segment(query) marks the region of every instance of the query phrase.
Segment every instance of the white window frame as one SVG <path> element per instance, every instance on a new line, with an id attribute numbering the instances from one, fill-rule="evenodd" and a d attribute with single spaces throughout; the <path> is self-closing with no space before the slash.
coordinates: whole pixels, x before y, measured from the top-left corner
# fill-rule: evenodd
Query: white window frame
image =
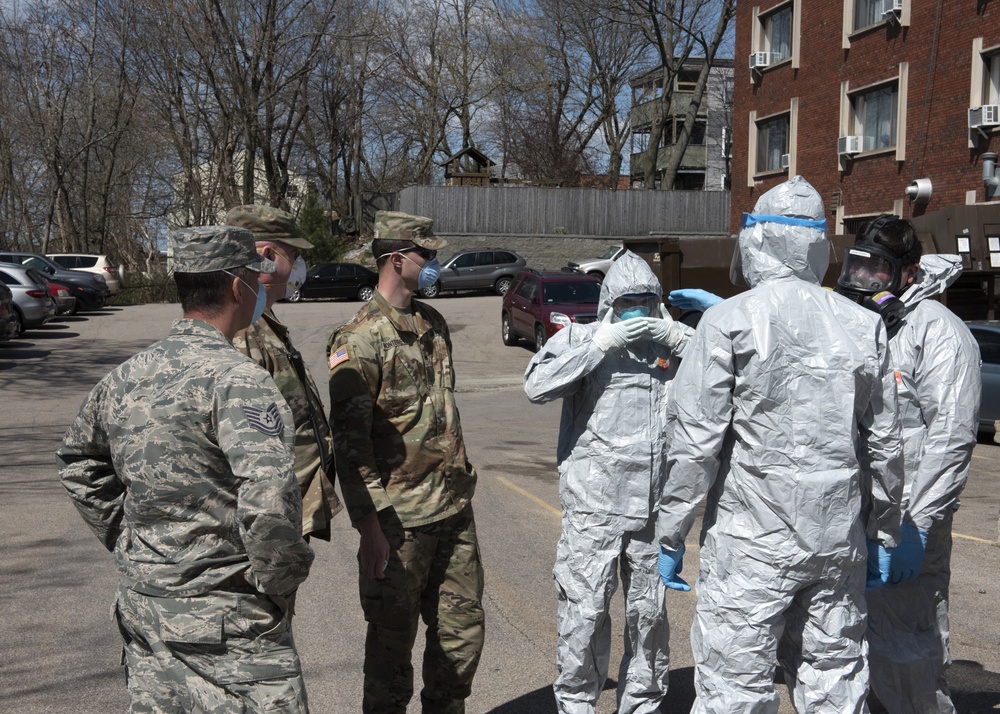
<path id="1" fill-rule="evenodd" d="M 858 0 L 843 0 L 842 49 L 850 49 L 852 40 L 857 36 L 868 33 L 874 28 L 884 25 L 887 21 L 886 16 L 878 22 L 855 29 L 855 5 Z M 911 19 L 911 0 L 902 0 L 902 8 L 898 19 L 901 27 L 909 27 Z"/>
<path id="2" fill-rule="evenodd" d="M 1000 43 L 984 48 L 984 37 L 978 37 L 973 39 L 972 48 L 970 83 L 970 94 L 969 109 L 989 104 L 1000 104 Z M 985 127 L 980 130 L 970 129 L 969 133 L 968 148 L 974 148 L 978 146 L 979 130 L 988 133 L 998 131 L 999 127 Z"/>
<path id="3" fill-rule="evenodd" d="M 795 176 L 796 170 L 798 108 L 798 97 L 790 99 L 789 108 L 758 118 L 756 111 L 749 112 L 747 182 L 748 187 L 754 187 L 757 181 L 765 177 L 777 175 L 787 172 L 787 176 Z M 787 143 L 786 152 L 789 156 L 789 166 L 785 168 L 778 167 L 773 169 L 757 170 L 758 147 L 758 133 L 760 125 L 783 116 L 787 116 Z"/>
<path id="4" fill-rule="evenodd" d="M 859 135 L 864 132 L 857 130 L 856 99 L 891 84 L 895 83 L 897 92 L 895 111 L 896 120 L 894 145 L 862 152 L 854 157 L 859 159 L 869 155 L 879 155 L 894 151 L 896 162 L 906 161 L 906 118 L 908 74 L 908 62 L 899 63 L 898 75 L 874 83 L 856 88 L 851 88 L 846 80 L 841 83 L 841 99 L 839 136 Z M 847 160 L 841 155 L 840 160 L 840 170 L 845 172 Z"/>
<path id="5" fill-rule="evenodd" d="M 801 0 L 786 0 L 762 11 L 759 5 L 752 7 L 752 28 L 751 47 L 753 52 L 764 52 L 771 53 L 770 19 L 776 14 L 790 9 L 791 14 L 790 31 L 790 52 L 788 56 L 761 69 L 765 71 L 772 67 L 783 66 L 790 61 L 791 67 L 797 69 L 800 65 L 801 9 Z"/>

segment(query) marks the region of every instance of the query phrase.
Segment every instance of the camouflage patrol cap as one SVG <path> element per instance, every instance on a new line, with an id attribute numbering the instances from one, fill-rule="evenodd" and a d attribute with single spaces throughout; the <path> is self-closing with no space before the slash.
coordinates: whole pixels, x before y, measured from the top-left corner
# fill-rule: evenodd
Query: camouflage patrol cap
<path id="1" fill-rule="evenodd" d="M 300 237 L 295 222 L 295 218 L 291 213 L 274 207 L 257 204 L 249 204 L 232 208 L 227 212 L 225 220 L 227 224 L 244 228 L 253 232 L 256 240 L 279 241 L 301 250 L 313 249 L 314 245 L 306 239 Z"/>
<path id="2" fill-rule="evenodd" d="M 276 272 L 277 267 L 275 263 L 257 254 L 253 233 L 245 229 L 228 225 L 219 226 L 200 226 L 180 229 L 170 232 L 169 239 L 172 256 L 172 268 L 173 272 L 194 273 L 204 273 L 224 270 L 237 267 L 246 267 L 257 272 L 268 273 Z"/>
<path id="3" fill-rule="evenodd" d="M 433 220 L 427 217 L 417 216 L 395 211 L 378 211 L 375 215 L 374 228 L 376 240 L 409 240 L 419 247 L 434 250 L 440 249 L 448 245 L 446 240 L 436 237 L 431 230 Z"/>

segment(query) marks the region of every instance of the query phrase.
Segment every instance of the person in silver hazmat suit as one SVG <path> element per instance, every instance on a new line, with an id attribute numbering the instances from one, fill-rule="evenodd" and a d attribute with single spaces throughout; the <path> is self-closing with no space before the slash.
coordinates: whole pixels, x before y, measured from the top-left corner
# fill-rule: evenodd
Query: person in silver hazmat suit
<path id="1" fill-rule="evenodd" d="M 668 681 L 668 625 L 664 610 L 664 590 L 656 574 L 658 547 L 655 537 L 655 514 L 664 479 L 665 405 L 678 360 L 676 353 L 691 329 L 672 321 L 661 305 L 661 285 L 644 260 L 628 251 L 612 265 L 601 288 L 597 323 L 572 323 L 555 334 L 530 362 L 523 381 L 528 398 L 537 404 L 563 398 L 558 451 L 562 529 L 553 573 L 558 595 L 557 681 L 553 684 L 559 712 L 574 714 L 593 713 L 608 672 L 611 641 L 610 602 L 621 576 L 625 598 L 625 644 L 618 676 L 618 713 L 639 714 L 657 711 L 666 693 Z"/>
<path id="2" fill-rule="evenodd" d="M 780 700 L 774 686 L 775 663 L 780 663 L 797 712 L 840 714 L 867 711 L 868 675 L 865 638 L 866 537 L 886 549 L 895 547 L 899 534 L 902 469 L 900 427 L 883 321 L 819 284 L 830 262 L 822 201 L 811 185 L 798 175 L 763 194 L 740 230 L 735 274 L 752 288 L 705 311 L 672 385 L 670 408 L 675 417 L 657 529 L 662 548 L 660 577 L 669 582 L 702 497 L 709 493 L 703 524 L 695 617 L 691 635 L 697 700 L 693 712 L 777 713 Z"/>
<path id="3" fill-rule="evenodd" d="M 894 216 L 881 216 L 863 228 L 853 249 L 849 249 L 837 289 L 859 302 L 867 288 L 882 289 L 899 296 L 902 306 L 901 317 L 889 337 L 890 363 L 895 372 L 903 433 L 904 477 L 902 540 L 890 556 L 890 582 L 868 591 L 868 641 L 873 710 L 895 714 L 943 714 L 955 712 L 944 674 L 950 661 L 948 605 L 952 518 L 967 478 L 976 438 L 981 391 L 981 359 L 977 343 L 959 317 L 934 299 L 960 276 L 962 265 L 960 255 L 921 255 L 921 246 L 911 223 Z M 861 275 L 879 276 L 878 282 L 859 280 Z"/>

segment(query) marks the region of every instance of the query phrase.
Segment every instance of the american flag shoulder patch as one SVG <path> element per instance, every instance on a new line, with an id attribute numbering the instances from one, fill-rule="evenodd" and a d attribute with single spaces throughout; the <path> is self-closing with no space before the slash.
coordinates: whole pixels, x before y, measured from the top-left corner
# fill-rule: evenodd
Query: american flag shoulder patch
<path id="1" fill-rule="evenodd" d="M 268 408 L 264 409 L 248 406 L 243 406 L 243 410 L 249 425 L 267 435 L 272 436 L 276 436 L 282 433 L 284 427 L 282 419 L 276 403 L 272 402 Z"/>
<path id="2" fill-rule="evenodd" d="M 340 364 L 349 360 L 349 355 L 348 346 L 344 345 L 331 354 L 329 358 L 329 367 L 331 370 Z"/>

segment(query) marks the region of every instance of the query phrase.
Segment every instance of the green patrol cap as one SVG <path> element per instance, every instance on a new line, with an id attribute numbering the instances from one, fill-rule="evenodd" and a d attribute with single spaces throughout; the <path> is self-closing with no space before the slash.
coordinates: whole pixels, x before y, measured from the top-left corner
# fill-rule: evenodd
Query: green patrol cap
<path id="1" fill-rule="evenodd" d="M 258 272 L 273 273 L 278 269 L 275 263 L 257 254 L 253 232 L 245 229 L 228 225 L 219 226 L 200 226 L 180 229 L 170 232 L 169 241 L 172 257 L 172 272 L 195 273 L 203 273 L 219 271 L 239 267 L 246 267 Z"/>
<path id="2" fill-rule="evenodd" d="M 295 218 L 291 213 L 274 207 L 257 204 L 249 204 L 232 208 L 226 213 L 225 223 L 252 231 L 256 240 L 278 241 L 301 250 L 313 249 L 314 245 L 306 239 L 300 237 L 295 222 Z"/>
<path id="3" fill-rule="evenodd" d="M 436 237 L 431 230 L 433 219 L 394 211 L 379 211 L 375 214 L 374 229 L 374 239 L 391 240 L 409 240 L 419 247 L 434 250 L 440 249 L 448 245 L 446 240 Z"/>

